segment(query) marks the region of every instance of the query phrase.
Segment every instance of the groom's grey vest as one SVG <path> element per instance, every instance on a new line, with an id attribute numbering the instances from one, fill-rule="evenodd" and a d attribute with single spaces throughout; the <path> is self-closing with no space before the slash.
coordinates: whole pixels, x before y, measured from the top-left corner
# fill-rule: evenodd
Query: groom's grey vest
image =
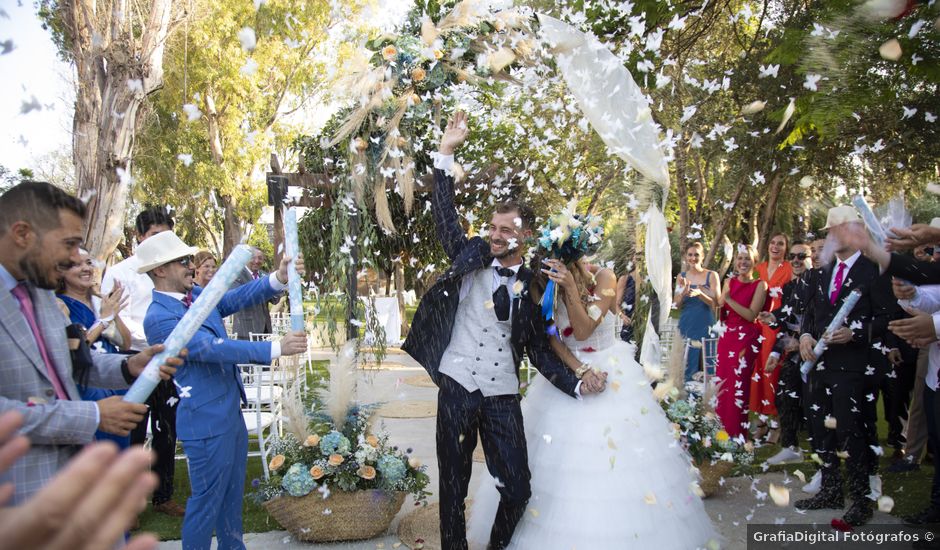
<path id="1" fill-rule="evenodd" d="M 469 392 L 480 390 L 485 397 L 518 394 L 519 382 L 514 363 L 510 341 L 511 335 L 511 319 L 499 322 L 493 307 L 487 307 L 493 296 L 493 268 L 482 268 L 464 276 L 473 278 L 470 292 L 458 305 L 450 342 L 441 359 L 439 371 L 455 380 Z"/>

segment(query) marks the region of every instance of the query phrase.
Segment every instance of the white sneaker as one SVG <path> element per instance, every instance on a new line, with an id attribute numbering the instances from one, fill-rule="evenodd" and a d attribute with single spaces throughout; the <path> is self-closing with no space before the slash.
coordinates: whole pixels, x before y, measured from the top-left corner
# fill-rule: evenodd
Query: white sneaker
<path id="1" fill-rule="evenodd" d="M 777 453 L 765 461 L 769 465 L 773 465 L 795 463 L 799 463 L 803 461 L 803 454 L 798 448 L 790 447 L 784 447 Z"/>
<path id="2" fill-rule="evenodd" d="M 818 493 L 821 488 L 822 475 L 821 471 L 816 471 L 810 482 L 802 487 L 803 492 L 810 494 L 814 494 Z"/>

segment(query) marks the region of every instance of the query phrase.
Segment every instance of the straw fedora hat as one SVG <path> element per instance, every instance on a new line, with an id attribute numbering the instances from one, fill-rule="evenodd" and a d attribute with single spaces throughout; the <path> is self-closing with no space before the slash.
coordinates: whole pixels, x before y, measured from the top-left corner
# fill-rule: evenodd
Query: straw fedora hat
<path id="1" fill-rule="evenodd" d="M 135 254 L 141 263 L 137 273 L 146 273 L 155 268 L 180 258 L 193 255 L 199 251 L 198 247 L 187 246 L 173 231 L 163 231 L 147 239 L 139 245 Z"/>
<path id="2" fill-rule="evenodd" d="M 827 230 L 836 226 L 851 222 L 861 222 L 862 220 L 855 207 L 848 205 L 841 205 L 829 209 L 827 216 L 826 226 L 822 229 Z"/>

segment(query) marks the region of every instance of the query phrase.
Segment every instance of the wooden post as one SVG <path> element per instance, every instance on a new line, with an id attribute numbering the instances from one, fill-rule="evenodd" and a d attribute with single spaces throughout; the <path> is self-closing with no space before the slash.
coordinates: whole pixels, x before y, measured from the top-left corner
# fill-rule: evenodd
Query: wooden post
<path id="1" fill-rule="evenodd" d="M 283 202 L 280 200 L 273 200 L 274 238 L 274 254 L 275 256 L 273 265 L 278 266 L 282 257 L 284 248 L 283 209 Z M 277 154 L 271 153 L 271 170 L 273 175 L 283 175 Z"/>

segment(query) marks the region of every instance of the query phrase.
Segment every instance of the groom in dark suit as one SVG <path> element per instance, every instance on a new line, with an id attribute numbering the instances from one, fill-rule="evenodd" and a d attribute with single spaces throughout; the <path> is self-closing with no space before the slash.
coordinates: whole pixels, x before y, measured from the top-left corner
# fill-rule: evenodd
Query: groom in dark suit
<path id="1" fill-rule="evenodd" d="M 835 245 L 835 260 L 812 274 L 808 282 L 811 296 L 803 318 L 799 351 L 804 360 L 814 358 L 813 349 L 819 339 L 826 339 L 827 347 L 808 376 L 807 395 L 814 449 L 822 460 L 822 488 L 814 497 L 795 502 L 797 509 L 842 509 L 844 505 L 843 484 L 840 468 L 840 460 L 845 458 L 849 495 L 854 500 L 842 519 L 852 526 L 864 525 L 873 515 L 873 501 L 866 496 L 870 493 L 869 474 L 873 471 L 874 453 L 870 447 L 874 418 L 870 413 L 869 395 L 874 395 L 875 369 L 871 362 L 872 335 L 877 334 L 886 323 L 887 310 L 883 300 L 872 288 L 879 277 L 879 267 L 852 245 L 848 237 L 862 222 L 852 206 L 840 206 L 830 209 L 827 221 L 828 237 Z M 857 289 L 863 294 L 842 326 L 830 333 L 826 329 L 849 294 Z"/>
<path id="2" fill-rule="evenodd" d="M 403 348 L 427 370 L 439 388 L 436 436 L 439 476 L 441 537 L 444 550 L 466 549 L 465 505 L 472 468 L 472 454 L 480 434 L 489 471 L 497 480 L 501 499 L 490 537 L 490 548 L 503 549 L 509 542 L 530 498 L 530 477 L 520 403 L 518 369 L 524 352 L 550 383 L 573 397 L 603 391 L 606 378 L 590 371 L 580 380 L 551 352 L 543 320 L 529 294 L 529 285 L 534 273 L 522 265 L 522 244 L 530 234 L 534 219 L 530 209 L 518 203 L 497 203 L 490 222 L 488 241 L 478 236 L 468 239 L 460 225 L 454 204 L 453 153 L 467 137 L 466 114 L 459 112 L 451 119 L 441 140 L 434 171 L 435 187 L 432 202 L 438 236 L 452 264 L 422 299 Z"/>

